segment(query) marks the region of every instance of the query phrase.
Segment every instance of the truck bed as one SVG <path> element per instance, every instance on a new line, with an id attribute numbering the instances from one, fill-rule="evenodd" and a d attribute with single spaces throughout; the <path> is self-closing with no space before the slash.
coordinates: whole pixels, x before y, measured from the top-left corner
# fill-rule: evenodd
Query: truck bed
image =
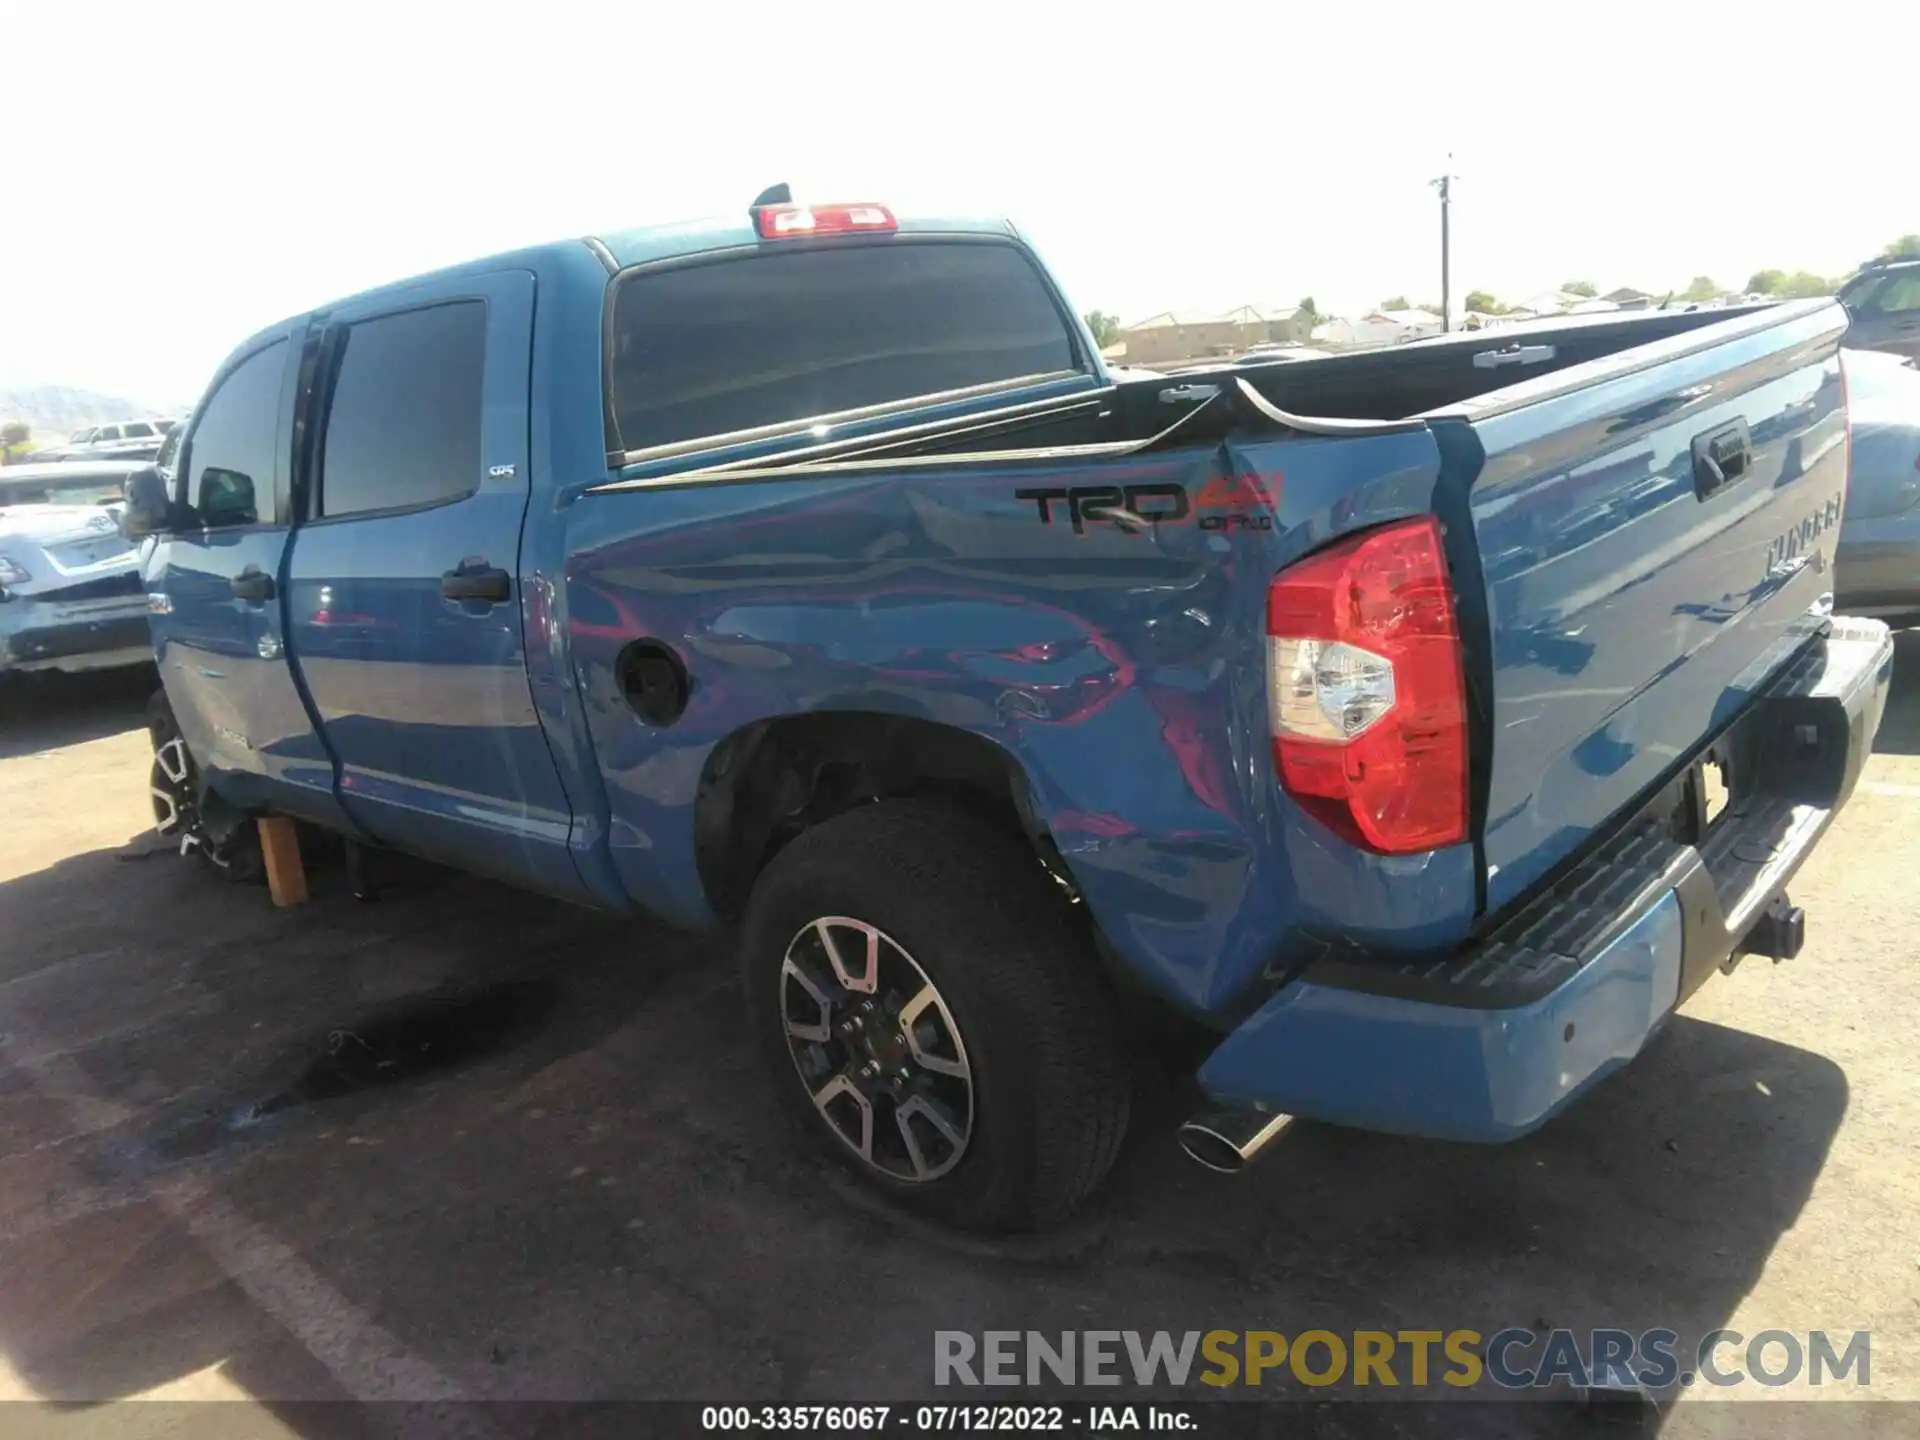
<path id="1" fill-rule="evenodd" d="M 1418 424 L 1419 418 L 1527 385 L 1537 394 L 1541 378 L 1739 320 L 1771 322 L 1783 318 L 1783 307 L 1758 305 L 1709 311 L 1653 312 L 1571 318 L 1558 324 L 1461 334 L 1381 350 L 1262 365 L 1225 365 L 1162 377 L 1131 379 L 1098 392 L 1005 407 L 804 446 L 777 456 L 724 457 L 686 473 L 719 476 L 798 466 L 895 463 L 925 457 L 987 456 L 1002 452 L 1050 451 L 1058 458 L 1219 441 L 1229 435 L 1285 428 L 1306 433 L 1354 433 L 1363 428 Z"/>

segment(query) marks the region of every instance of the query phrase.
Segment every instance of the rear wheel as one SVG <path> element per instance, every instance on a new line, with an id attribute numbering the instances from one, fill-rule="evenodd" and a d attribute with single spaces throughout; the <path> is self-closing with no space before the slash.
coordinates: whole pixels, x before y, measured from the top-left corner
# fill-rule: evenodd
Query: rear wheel
<path id="1" fill-rule="evenodd" d="M 163 692 L 154 695 L 148 704 L 148 726 L 153 749 L 149 787 L 157 834 L 177 845 L 182 856 L 191 856 L 212 870 L 238 883 L 255 883 L 264 877 L 264 864 L 255 827 L 242 816 L 222 828 L 210 826 L 204 817 L 198 771 Z"/>
<path id="2" fill-rule="evenodd" d="M 1058 1222 L 1090 1194 L 1113 1164 L 1125 1132 L 1132 1090 L 1115 1012 L 1079 919 L 1026 844 L 989 820 L 928 801 L 891 801 L 856 809 L 801 834 L 775 858 L 757 883 L 744 928 L 743 970 L 752 1024 L 786 1103 L 827 1151 L 895 1201 L 977 1228 L 1034 1228 Z"/>

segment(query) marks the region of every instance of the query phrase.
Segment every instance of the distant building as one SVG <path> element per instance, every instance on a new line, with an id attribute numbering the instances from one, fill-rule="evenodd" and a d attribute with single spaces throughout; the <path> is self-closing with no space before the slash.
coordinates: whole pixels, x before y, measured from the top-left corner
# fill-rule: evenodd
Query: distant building
<path id="1" fill-rule="evenodd" d="M 1590 303 L 1588 297 L 1561 290 L 1552 290 L 1527 297 L 1513 307 L 1511 313 L 1523 312 L 1530 316 L 1561 314 L 1574 312 L 1581 305 Z M 1603 305 L 1602 308 L 1615 308 L 1610 305 Z"/>
<path id="2" fill-rule="evenodd" d="M 1404 339 L 1417 339 L 1441 333 L 1446 327 L 1443 317 L 1439 313 L 1417 308 L 1378 311 L 1374 314 L 1385 319 L 1402 330 Z"/>
<path id="3" fill-rule="evenodd" d="M 1315 343 L 1338 348 L 1367 348 L 1402 343 L 1442 333 L 1445 327 L 1441 316 L 1433 312 L 1417 309 L 1374 311 L 1357 318 L 1337 318 L 1314 328 L 1310 337 Z"/>
<path id="4" fill-rule="evenodd" d="M 1153 366 L 1200 359 L 1232 357 L 1257 344 L 1306 340 L 1310 323 L 1294 308 L 1244 305 L 1219 314 L 1167 311 L 1122 328 L 1121 340 L 1126 346 L 1125 358 L 1130 365 Z"/>

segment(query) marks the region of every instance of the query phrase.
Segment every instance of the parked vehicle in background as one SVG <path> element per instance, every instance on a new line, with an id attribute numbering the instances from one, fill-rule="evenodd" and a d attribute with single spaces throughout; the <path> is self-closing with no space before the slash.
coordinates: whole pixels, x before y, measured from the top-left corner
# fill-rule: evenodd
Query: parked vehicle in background
<path id="1" fill-rule="evenodd" d="M 1851 320 L 1845 344 L 1850 348 L 1884 351 L 1912 358 L 1920 358 L 1920 259 L 1877 261 L 1846 282 L 1836 296 L 1847 307 Z"/>
<path id="2" fill-rule="evenodd" d="M 86 427 L 76 432 L 65 444 L 36 451 L 29 459 L 39 462 L 110 459 L 147 460 L 157 454 L 165 437 L 175 426 L 176 422 L 168 419 L 150 420 L 142 419 L 116 422 Z"/>
<path id="3" fill-rule="evenodd" d="M 1914 360 L 1892 354 L 1847 350 L 1846 357 L 1851 421 L 1852 474 L 1836 560 L 1836 604 L 1850 613 L 1877 616 L 1902 625 L 1920 622 L 1920 369 Z"/>
<path id="4" fill-rule="evenodd" d="M 153 459 L 154 465 L 171 477 L 174 473 L 177 456 L 185 431 L 185 421 L 170 425 L 167 432 Z"/>
<path id="5" fill-rule="evenodd" d="M 119 511 L 128 474 L 146 468 L 139 462 L 76 462 L 20 465 L 0 469 L 0 674 L 49 670 L 78 671 L 148 663 L 153 659 L 146 598 L 141 585 L 135 544 L 120 531 Z"/>
<path id="6" fill-rule="evenodd" d="M 1530 1131 L 1632 1057 L 1694 989 L 1740 955 L 1794 956 L 1805 922 L 1784 888 L 1852 790 L 1882 716 L 1893 652 L 1885 625 L 1831 618 L 1831 556 L 1847 487 L 1841 308 L 1831 302 L 1577 319 L 1503 336 L 1115 382 L 1085 326 L 1020 234 L 1003 220 L 899 220 L 881 204 L 800 206 L 769 195 L 738 218 L 545 244 L 416 278 L 272 325 L 233 351 L 189 423 L 171 482 L 154 466 L 129 480 L 127 530 L 155 537 L 145 569 L 164 690 L 153 708 L 158 823 L 230 863 L 268 812 L 585 903 L 711 931 L 738 920 L 746 1026 L 794 1120 L 884 1195 L 972 1226 L 1038 1226 L 1064 1217 L 1107 1173 L 1128 1122 L 1133 1054 L 1119 997 L 1180 1012 L 1216 1032 L 1184 1143 L 1204 1164 L 1237 1169 L 1296 1115 L 1429 1137 L 1502 1142 Z"/>

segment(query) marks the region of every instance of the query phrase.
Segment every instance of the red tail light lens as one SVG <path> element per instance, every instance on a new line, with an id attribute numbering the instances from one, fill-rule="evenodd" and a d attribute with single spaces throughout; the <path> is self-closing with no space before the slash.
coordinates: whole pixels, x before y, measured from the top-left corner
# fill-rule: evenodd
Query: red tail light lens
<path id="1" fill-rule="evenodd" d="M 791 238 L 861 232 L 889 232 L 897 230 L 897 220 L 886 206 L 870 203 L 825 205 L 773 204 L 756 210 L 757 230 L 763 239 Z"/>
<path id="2" fill-rule="evenodd" d="M 1462 645 L 1437 519 L 1422 516 L 1345 539 L 1291 566 L 1273 580 L 1268 594 L 1269 701 L 1275 765 L 1284 790 L 1350 842 L 1379 853 L 1414 853 L 1462 842 L 1468 833 L 1468 738 Z"/>

